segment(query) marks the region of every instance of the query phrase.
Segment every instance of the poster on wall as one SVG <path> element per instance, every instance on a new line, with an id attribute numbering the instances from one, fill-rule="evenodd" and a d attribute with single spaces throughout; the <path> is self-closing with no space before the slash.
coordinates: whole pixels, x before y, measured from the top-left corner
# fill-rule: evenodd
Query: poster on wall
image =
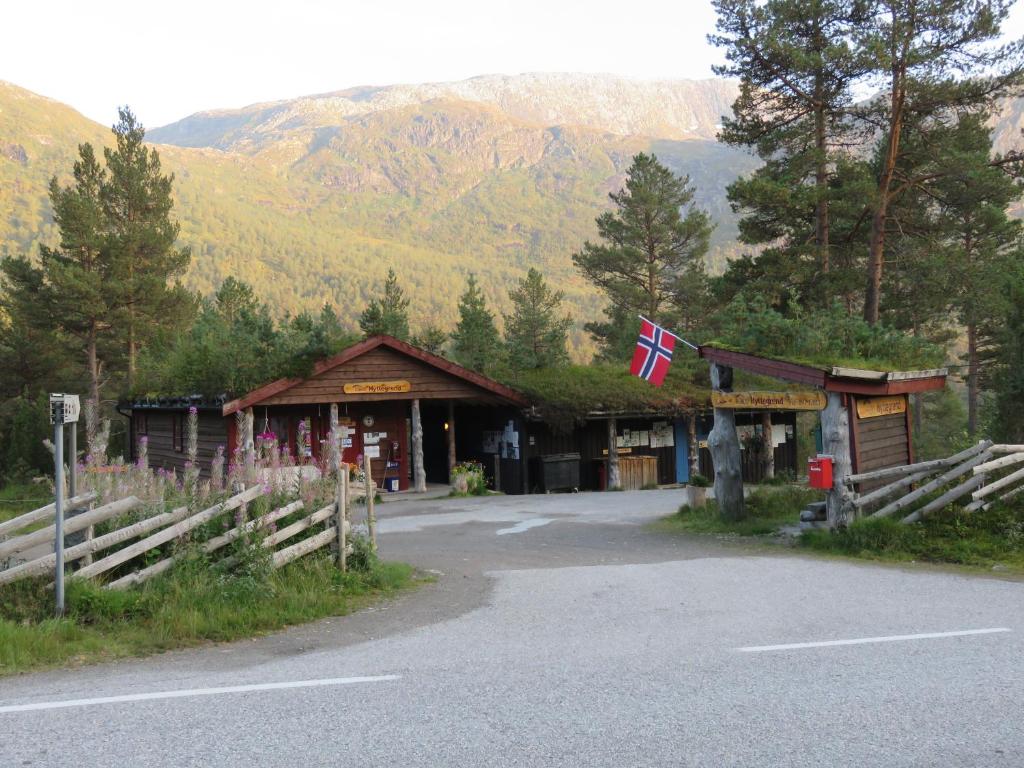
<path id="1" fill-rule="evenodd" d="M 482 451 L 487 454 L 499 454 L 499 445 L 503 433 L 500 431 L 492 431 L 484 431 L 482 437 Z"/>
<path id="2" fill-rule="evenodd" d="M 650 447 L 655 448 L 674 447 L 674 430 L 671 422 L 661 421 L 652 423 L 652 428 L 650 432 Z"/>
<path id="3" fill-rule="evenodd" d="M 380 458 L 380 449 L 379 445 L 370 445 L 368 446 L 364 446 L 364 456 L 371 459 Z"/>

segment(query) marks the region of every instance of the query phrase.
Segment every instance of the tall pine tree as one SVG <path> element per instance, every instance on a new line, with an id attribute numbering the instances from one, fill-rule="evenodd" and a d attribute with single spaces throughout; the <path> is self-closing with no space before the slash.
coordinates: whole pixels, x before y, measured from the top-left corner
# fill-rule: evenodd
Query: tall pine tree
<path id="1" fill-rule="evenodd" d="M 481 373 L 491 373 L 499 359 L 500 351 L 500 340 L 492 312 L 487 309 L 485 297 L 481 291 L 474 275 L 469 274 L 466 290 L 459 299 L 459 321 L 452 335 L 454 357 L 457 362 L 466 367 Z"/>
<path id="2" fill-rule="evenodd" d="M 671 325 L 679 323 L 692 324 L 700 312 L 694 312 L 693 302 L 703 299 L 702 286 L 706 286 L 704 259 L 708 247 L 712 226 L 706 213 L 694 204 L 694 191 L 687 178 L 679 178 L 652 155 L 641 153 L 635 156 L 628 171 L 625 188 L 609 195 L 616 208 L 599 216 L 596 223 L 602 243 L 586 242 L 581 250 L 573 255 L 573 261 L 587 279 L 603 290 L 612 307 L 606 312 L 611 320 L 628 318 L 639 313 L 658 323 Z M 605 347 L 614 346 L 613 336 L 606 324 L 587 324 L 586 328 Z"/>
<path id="3" fill-rule="evenodd" d="M 505 317 L 505 338 L 509 363 L 515 369 L 530 369 L 552 367 L 564 364 L 568 361 L 567 342 L 568 331 L 572 324 L 571 317 L 559 315 L 564 293 L 550 289 L 539 271 L 531 267 L 527 274 L 509 294 L 513 312 Z"/>
<path id="4" fill-rule="evenodd" d="M 409 327 L 408 308 L 410 301 L 405 298 L 402 288 L 398 285 L 397 276 L 393 269 L 389 268 L 382 296 L 371 301 L 360 317 L 360 327 L 366 336 L 381 335 L 389 335 L 404 341 L 409 340 Z"/>

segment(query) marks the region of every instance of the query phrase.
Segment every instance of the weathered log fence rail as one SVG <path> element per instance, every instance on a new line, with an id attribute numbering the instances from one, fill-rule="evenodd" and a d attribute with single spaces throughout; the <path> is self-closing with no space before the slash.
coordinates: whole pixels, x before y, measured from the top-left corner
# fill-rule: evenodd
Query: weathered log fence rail
<path id="1" fill-rule="evenodd" d="M 255 485 L 195 513 L 186 505 L 136 520 L 133 516 L 145 505 L 133 495 L 87 510 L 64 520 L 64 534 L 93 530 L 98 523 L 124 523 L 100 536 L 93 536 L 64 550 L 65 564 L 82 563 L 69 577 L 79 579 L 115 576 L 105 587 L 119 590 L 143 583 L 179 564 L 184 554 L 164 545 L 185 541 L 203 526 L 220 519 L 233 519 L 234 525 L 222 533 L 195 544 L 200 552 L 210 555 L 245 537 L 259 532 L 258 546 L 269 551 L 269 559 L 275 569 L 329 545 L 342 569 L 351 548 L 349 510 L 353 501 L 365 493 L 363 488 L 349 486 L 347 472 L 342 472 L 336 485 L 334 501 L 305 515 L 305 503 L 297 499 L 252 519 L 245 519 L 247 506 L 269 492 L 263 484 Z M 0 586 L 23 578 L 52 574 L 55 566 L 55 525 L 18 533 L 54 517 L 55 510 L 52 504 L 0 524 Z M 96 495 L 88 492 L 68 500 L 67 509 L 80 509 L 96 501 Z M 217 561 L 220 567 L 229 568 L 239 563 L 237 552 Z M 156 562 L 143 563 L 156 549 L 166 554 Z M 372 498 L 368 523 L 373 533 Z M 306 537 L 296 543 L 290 541 L 306 531 Z M 286 521 L 283 528 L 271 529 L 279 521 Z M 40 547 L 49 547 L 50 552 L 39 554 Z M 287 541 L 288 545 L 278 549 L 278 545 Z"/>
<path id="2" fill-rule="evenodd" d="M 954 502 L 971 497 L 962 510 L 969 512 L 988 509 L 998 501 L 1008 499 L 1024 491 L 1024 469 L 1015 466 L 1024 462 L 1024 445 L 1004 445 L 985 440 L 965 450 L 946 458 L 848 476 L 845 481 L 850 491 L 850 503 L 860 514 L 878 518 L 901 514 L 903 524 L 916 522 Z M 886 485 L 861 495 L 854 491 L 859 483 L 889 481 Z"/>

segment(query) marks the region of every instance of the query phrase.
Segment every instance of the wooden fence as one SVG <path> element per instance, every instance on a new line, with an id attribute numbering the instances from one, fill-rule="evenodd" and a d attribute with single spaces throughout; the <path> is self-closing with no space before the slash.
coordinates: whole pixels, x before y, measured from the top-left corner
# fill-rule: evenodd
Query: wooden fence
<path id="1" fill-rule="evenodd" d="M 947 458 L 853 475 L 845 479 L 852 492 L 860 483 L 886 483 L 864 494 L 852 493 L 850 501 L 859 516 L 886 517 L 900 514 L 902 523 L 912 523 L 957 501 L 966 501 L 963 508 L 966 513 L 987 509 L 996 501 L 1008 499 L 1024 491 L 1024 468 L 1014 468 L 1024 462 L 1024 445 L 997 445 L 987 440 Z"/>
<path id="2" fill-rule="evenodd" d="M 147 554 L 170 543 L 180 541 L 198 528 L 226 516 L 233 520 L 239 509 L 241 521 L 221 534 L 196 544 L 201 552 L 211 554 L 244 537 L 258 533 L 260 546 L 270 551 L 270 560 L 275 568 L 332 544 L 340 566 L 344 568 L 348 552 L 349 506 L 353 499 L 364 495 L 364 488 L 349 488 L 348 473 L 341 472 L 336 484 L 334 502 L 303 516 L 304 501 L 296 500 L 252 519 L 245 519 L 245 507 L 266 493 L 263 485 L 254 486 L 193 514 L 188 507 L 180 507 L 138 520 L 132 520 L 100 536 L 91 535 L 96 525 L 136 512 L 144 504 L 134 496 L 114 501 L 67 518 L 63 524 L 66 535 L 86 530 L 86 540 L 64 549 L 65 567 L 81 563 L 69 576 L 78 578 L 116 577 L 104 586 L 113 590 L 140 584 L 172 568 L 181 558 L 181 554 L 170 553 L 148 566 L 141 562 Z M 54 573 L 56 557 L 52 551 L 39 555 L 38 550 L 45 547 L 52 550 L 55 543 L 55 525 L 24 533 L 16 533 L 53 517 L 55 510 L 52 504 L 0 524 L 0 585 L 28 577 Z M 89 493 L 67 500 L 66 509 L 80 509 L 96 500 L 96 495 Z M 281 544 L 318 525 L 324 529 L 277 550 Z M 219 560 L 222 567 L 231 567 L 239 562 L 236 555 Z M 284 528 L 267 532 L 271 526 L 287 518 Z M 368 510 L 369 523 L 373 518 L 371 498 Z"/>

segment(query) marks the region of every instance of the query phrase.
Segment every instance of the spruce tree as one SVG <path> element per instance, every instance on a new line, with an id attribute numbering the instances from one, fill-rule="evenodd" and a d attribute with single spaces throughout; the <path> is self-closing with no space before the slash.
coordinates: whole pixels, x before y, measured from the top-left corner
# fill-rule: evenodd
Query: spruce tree
<path id="1" fill-rule="evenodd" d="M 449 334 L 436 325 L 428 324 L 418 333 L 412 338 L 411 343 L 416 346 L 426 351 L 436 355 L 443 355 L 445 347 L 449 339 Z"/>
<path id="2" fill-rule="evenodd" d="M 459 321 L 452 335 L 454 358 L 459 364 L 481 373 L 492 373 L 500 354 L 500 340 L 494 320 L 494 315 L 487 308 L 485 298 L 477 283 L 475 276 L 471 273 L 468 278 L 466 290 L 459 299 Z"/>
<path id="3" fill-rule="evenodd" d="M 530 369 L 552 367 L 564 364 L 568 361 L 567 342 L 568 331 L 572 324 L 572 318 L 558 314 L 565 294 L 549 288 L 540 272 L 531 267 L 527 274 L 509 294 L 513 312 L 505 316 L 505 341 L 510 365 L 517 369 Z"/>
<path id="4" fill-rule="evenodd" d="M 602 242 L 595 244 L 588 241 L 572 259 L 588 280 L 603 290 L 613 308 L 612 314 L 621 319 L 641 313 L 654 322 L 671 325 L 693 308 L 680 302 L 690 302 L 705 282 L 704 261 L 712 229 L 708 216 L 694 204 L 694 191 L 687 178 L 677 177 L 654 156 L 641 153 L 634 157 L 628 172 L 625 188 L 609 195 L 616 208 L 597 217 L 597 226 Z M 604 328 L 601 324 L 589 324 L 588 328 L 604 347 L 612 342 L 611 336 L 601 335 Z"/>
<path id="5" fill-rule="evenodd" d="M 130 109 L 119 108 L 119 122 L 112 127 L 116 148 L 104 150 L 108 176 L 99 188 L 110 252 L 116 271 L 115 279 L 121 295 L 122 313 L 119 324 L 125 347 L 127 388 L 133 390 L 139 350 L 159 333 L 181 325 L 194 314 L 194 298 L 177 282 L 191 262 L 189 248 L 175 248 L 180 227 L 172 216 L 174 202 L 172 195 L 174 175 L 163 175 L 158 151 L 144 145 L 145 131 Z"/>
<path id="6" fill-rule="evenodd" d="M 383 297 L 373 299 L 361 315 L 359 325 L 366 336 L 381 335 L 389 335 L 404 341 L 409 339 L 409 322 L 407 310 L 410 302 L 404 296 L 404 292 L 398 284 L 396 273 L 390 268 L 384 286 Z"/>

